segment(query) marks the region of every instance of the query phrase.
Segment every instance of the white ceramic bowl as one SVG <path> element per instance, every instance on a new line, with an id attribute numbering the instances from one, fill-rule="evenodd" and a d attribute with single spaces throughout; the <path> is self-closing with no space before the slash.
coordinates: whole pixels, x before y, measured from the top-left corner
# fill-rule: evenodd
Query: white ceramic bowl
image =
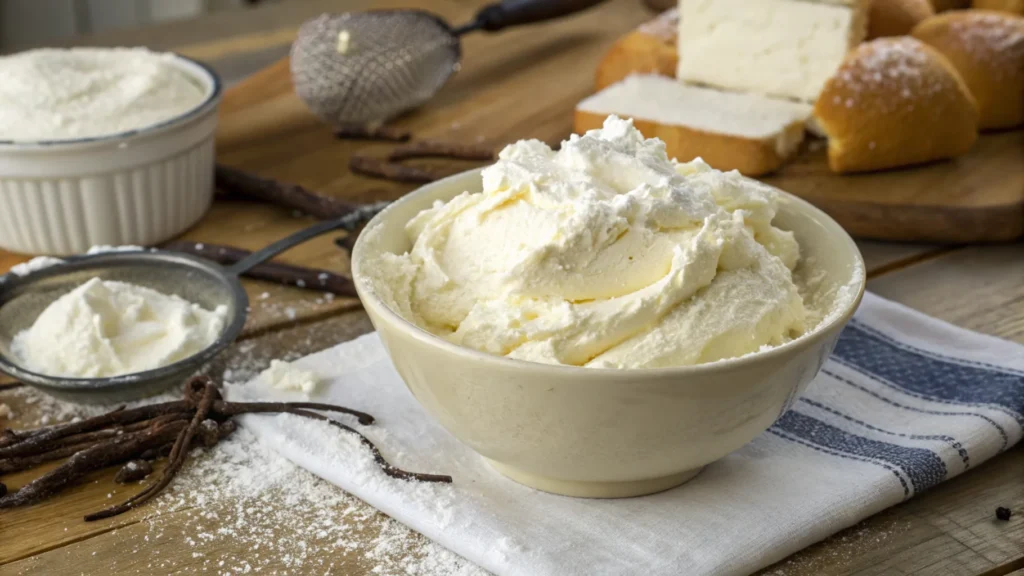
<path id="1" fill-rule="evenodd" d="M 214 72 L 202 64 L 179 56 L 175 62 L 206 89 L 206 98 L 197 108 L 160 124 L 104 137 L 20 143 L 0 141 L 0 248 L 20 253 L 65 255 L 83 252 L 95 245 L 151 245 L 173 237 L 197 222 L 207 211 L 213 198 L 214 138 L 222 84 Z"/>
<path id="2" fill-rule="evenodd" d="M 398 371 L 416 398 L 447 430 L 489 460 L 498 471 L 523 484 L 553 493 L 590 497 L 622 497 L 651 493 L 678 485 L 697 474 L 702 467 L 739 448 L 770 427 L 817 374 L 861 298 L 865 282 L 863 261 L 853 241 L 833 219 L 804 201 L 783 192 L 775 224 L 796 234 L 804 257 L 813 257 L 836 286 L 846 286 L 856 297 L 814 331 L 785 345 L 744 357 L 689 367 L 657 369 L 612 370 L 546 365 L 497 357 L 454 345 L 411 324 L 389 309 L 374 293 L 361 271 L 373 266 L 381 252 L 404 253 L 411 247 L 403 227 L 409 219 L 438 200 L 447 200 L 464 191 L 481 190 L 480 171 L 471 171 L 428 185 L 398 201 L 373 219 L 354 248 L 352 266 L 359 295 Z"/>

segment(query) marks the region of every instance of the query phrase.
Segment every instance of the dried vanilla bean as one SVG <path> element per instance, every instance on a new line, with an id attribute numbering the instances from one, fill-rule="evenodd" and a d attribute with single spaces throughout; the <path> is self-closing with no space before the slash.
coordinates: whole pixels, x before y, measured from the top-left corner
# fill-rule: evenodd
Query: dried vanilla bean
<path id="1" fill-rule="evenodd" d="M 275 180 L 261 177 L 238 169 L 219 164 L 215 167 L 215 184 L 218 189 L 230 196 L 259 200 L 304 213 L 321 220 L 339 218 L 353 212 L 358 205 L 335 198 L 314 193 L 299 185 L 279 182 Z"/>
<path id="2" fill-rule="evenodd" d="M 319 420 L 356 435 L 361 443 L 370 450 L 375 462 L 385 474 L 398 479 L 427 482 L 451 482 L 451 476 L 410 472 L 389 464 L 371 441 L 353 428 L 311 410 L 333 412 L 355 416 L 360 424 L 366 425 L 375 422 L 371 415 L 344 407 L 321 403 L 230 402 L 223 400 L 215 384 L 207 377 L 194 377 L 186 384 L 184 400 L 151 405 L 127 410 L 120 408 L 107 414 L 74 423 L 21 432 L 6 431 L 1 438 L 10 442 L 1 448 L 0 474 L 28 469 L 48 461 L 70 456 L 64 463 L 12 493 L 7 493 L 4 485 L 0 483 L 0 508 L 27 505 L 43 499 L 79 482 L 92 471 L 127 462 L 136 462 L 119 470 L 115 480 L 124 482 L 137 481 L 152 459 L 168 456 L 169 461 L 158 480 L 125 502 L 87 516 L 87 521 L 110 517 L 138 507 L 159 494 L 182 468 L 192 447 L 198 446 L 211 447 L 234 431 L 237 426 L 232 416 L 249 413 L 288 413 Z"/>
<path id="3" fill-rule="evenodd" d="M 356 154 L 350 158 L 350 168 L 353 172 L 364 175 L 398 182 L 419 183 L 428 183 L 450 175 L 438 173 L 428 170 L 395 162 L 391 162 L 367 156 Z"/>
<path id="4" fill-rule="evenodd" d="M 137 459 L 128 462 L 118 471 L 114 478 L 115 483 L 126 484 L 140 481 L 153 472 L 152 464 L 145 460 Z"/>
<path id="5" fill-rule="evenodd" d="M 348 297 L 357 297 L 356 290 L 351 279 L 322 269 L 309 268 L 274 262 L 268 262 L 258 265 L 246 272 L 245 276 L 288 286 L 293 286 Z M 173 241 L 162 246 L 166 250 L 190 254 L 211 260 L 225 266 L 231 265 L 250 255 L 250 251 L 230 246 L 186 241 Z"/>
<path id="6" fill-rule="evenodd" d="M 494 148 L 485 144 L 475 143 L 468 144 L 464 143 L 425 139 L 395 147 L 386 158 L 391 161 L 396 161 L 413 158 L 445 158 L 475 161 L 492 161 L 497 157 Z"/>
<path id="7" fill-rule="evenodd" d="M 368 125 L 344 124 L 335 126 L 333 132 L 334 137 L 338 139 L 367 140 L 378 140 L 398 142 L 406 142 L 411 136 L 410 132 L 382 125 Z"/>

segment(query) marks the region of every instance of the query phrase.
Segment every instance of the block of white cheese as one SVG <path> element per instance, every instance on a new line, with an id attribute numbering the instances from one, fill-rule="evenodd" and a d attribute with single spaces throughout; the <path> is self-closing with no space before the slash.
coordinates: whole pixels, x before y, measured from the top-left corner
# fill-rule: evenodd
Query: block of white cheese
<path id="1" fill-rule="evenodd" d="M 869 0 L 680 0 L 679 57 L 677 76 L 679 80 L 734 90 L 745 91 L 812 102 L 816 100 L 827 79 L 834 74 L 847 52 L 865 38 Z"/>
<path id="2" fill-rule="evenodd" d="M 747 93 L 730 92 L 699 86 L 684 84 L 660 75 L 633 75 L 580 102 L 576 107 L 574 132 L 581 134 L 589 130 L 600 128 L 609 114 L 632 118 L 636 127 L 647 138 L 659 138 L 665 142 L 668 156 L 684 162 L 700 157 L 717 170 L 738 170 L 745 175 L 754 176 L 772 172 L 797 151 L 804 136 L 804 124 L 811 114 L 811 105 L 804 103 Z"/>

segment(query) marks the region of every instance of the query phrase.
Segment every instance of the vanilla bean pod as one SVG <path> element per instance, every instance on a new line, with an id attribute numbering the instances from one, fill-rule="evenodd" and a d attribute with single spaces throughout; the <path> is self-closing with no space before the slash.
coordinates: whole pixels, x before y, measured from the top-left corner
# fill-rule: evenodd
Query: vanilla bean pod
<path id="1" fill-rule="evenodd" d="M 427 139 L 397 146 L 393 149 L 387 157 L 389 161 L 396 161 L 413 158 L 446 158 L 477 161 L 493 161 L 496 157 L 494 148 L 483 144 L 470 144 Z"/>
<path id="2" fill-rule="evenodd" d="M 185 411 L 189 408 L 186 401 L 174 401 L 149 405 L 126 410 L 121 408 L 103 415 L 67 424 L 54 426 L 27 433 L 19 434 L 22 438 L 17 442 L 0 448 L 0 458 L 6 458 L 30 453 L 46 442 L 79 433 L 91 431 L 118 424 L 128 424 L 143 420 L 147 420 L 166 414 Z"/>
<path id="3" fill-rule="evenodd" d="M 349 297 L 357 297 L 353 281 L 349 278 L 322 269 L 310 268 L 274 262 L 267 262 L 256 266 L 245 272 L 244 276 L 284 285 L 297 287 Z M 230 266 L 250 255 L 250 251 L 230 246 L 184 241 L 173 241 L 161 246 L 166 250 L 198 256 L 218 263 L 225 266 Z"/>
<path id="4" fill-rule="evenodd" d="M 8 428 L 3 428 L 5 429 L 0 430 L 0 447 L 2 447 L 19 442 L 23 439 L 17 432 Z"/>
<path id="5" fill-rule="evenodd" d="M 187 401 L 191 403 L 195 395 L 199 395 L 194 415 L 188 425 L 179 434 L 172 448 L 167 467 L 163 471 L 161 477 L 157 482 L 149 486 L 139 493 L 122 503 L 85 516 L 85 521 L 93 521 L 118 515 L 128 511 L 144 503 L 154 496 L 169 484 L 177 472 L 182 467 L 191 447 L 191 442 L 199 427 L 206 417 L 219 395 L 213 382 L 208 378 L 192 378 L 186 385 L 186 393 Z M 201 392 L 197 392 L 197 387 L 201 387 Z"/>
<path id="6" fill-rule="evenodd" d="M 9 383 L 0 384 L 0 391 L 4 391 L 23 387 L 25 384 L 21 382 L 15 382 Z"/>
<path id="7" fill-rule="evenodd" d="M 334 137 L 338 139 L 367 140 L 378 140 L 398 142 L 406 142 L 411 136 L 410 132 L 382 125 L 343 124 L 334 126 L 333 133 Z"/>
<path id="8" fill-rule="evenodd" d="M 335 405 L 305 402 L 232 402 L 220 401 L 215 404 L 215 413 L 231 416 L 248 413 L 263 413 L 288 412 L 296 409 L 315 410 L 348 414 L 356 417 L 361 425 L 369 425 L 374 423 L 375 419 L 367 413 Z"/>
<path id="9" fill-rule="evenodd" d="M 153 472 L 152 466 L 148 461 L 139 459 L 127 461 L 115 475 L 114 481 L 119 484 L 126 484 L 140 481 Z"/>
<path id="10" fill-rule="evenodd" d="M 301 186 L 260 177 L 235 168 L 217 164 L 215 168 L 215 186 L 229 196 L 259 200 L 298 211 L 318 219 L 334 219 L 347 215 L 356 209 L 357 205 L 332 197 L 319 195 Z"/>
<path id="11" fill-rule="evenodd" d="M 110 517 L 138 507 L 156 496 L 171 483 L 186 461 L 191 448 L 198 446 L 211 447 L 237 429 L 233 416 L 249 413 L 287 413 L 318 420 L 355 435 L 370 452 L 375 462 L 385 474 L 394 478 L 427 482 L 451 482 L 451 476 L 410 472 L 391 465 L 369 439 L 351 427 L 311 410 L 341 413 L 356 417 L 361 425 L 374 423 L 372 415 L 344 407 L 321 403 L 225 402 L 209 377 L 194 377 L 186 383 L 184 400 L 151 405 L 127 410 L 120 408 L 110 413 L 71 424 L 61 425 L 20 433 L 6 430 L 0 439 L 11 439 L 0 459 L 0 474 L 27 469 L 44 462 L 70 456 L 64 463 L 12 493 L 5 493 L 6 487 L 0 483 L 0 509 L 28 504 L 52 495 L 80 481 L 92 471 L 131 461 L 147 461 L 166 456 L 170 459 L 158 481 L 122 503 L 85 517 L 87 521 Z M 131 470 L 123 469 L 117 474 L 124 482 L 141 473 L 134 468 L 144 468 L 140 463 Z"/>
<path id="12" fill-rule="evenodd" d="M 78 452 L 58 467 L 27 484 L 18 490 L 0 498 L 0 509 L 30 504 L 56 493 L 66 487 L 77 483 L 88 473 L 131 459 L 135 455 L 146 449 L 164 444 L 171 438 L 177 437 L 186 426 L 180 422 L 172 422 L 156 429 L 121 435 L 109 441 Z"/>
<path id="13" fill-rule="evenodd" d="M 332 426 L 354 434 L 364 446 L 369 449 L 375 462 L 385 474 L 396 479 L 413 480 L 430 483 L 452 483 L 452 477 L 448 475 L 427 474 L 407 471 L 394 466 L 387 462 L 377 447 L 365 435 L 346 425 L 325 416 L 307 410 L 292 408 L 283 412 L 326 422 Z"/>
<path id="14" fill-rule="evenodd" d="M 354 172 L 368 176 L 400 182 L 417 183 L 428 183 L 450 175 L 435 172 L 425 169 L 394 162 L 385 161 L 377 158 L 356 154 L 350 158 L 350 169 Z"/>

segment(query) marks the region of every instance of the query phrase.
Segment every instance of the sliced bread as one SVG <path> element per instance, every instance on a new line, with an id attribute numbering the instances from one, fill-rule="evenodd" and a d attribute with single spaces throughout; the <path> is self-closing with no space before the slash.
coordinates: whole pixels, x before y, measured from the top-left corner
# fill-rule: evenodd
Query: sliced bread
<path id="1" fill-rule="evenodd" d="M 678 26 L 678 10 L 670 9 L 652 20 L 640 25 L 637 29 L 616 41 L 599 64 L 595 77 L 595 89 L 600 90 L 622 80 L 633 73 L 658 74 L 671 77 L 675 77 L 678 60 L 676 41 Z"/>
<path id="2" fill-rule="evenodd" d="M 745 175 L 756 176 L 774 171 L 797 152 L 804 136 L 804 124 L 813 109 L 807 104 L 746 93 L 729 92 L 681 83 L 673 79 L 655 75 L 633 75 L 580 102 L 575 111 L 575 133 L 601 127 L 606 117 L 611 114 L 632 118 L 636 127 L 648 138 L 657 137 L 666 143 L 668 155 L 680 161 L 688 161 L 698 157 L 720 170 L 738 170 Z"/>
<path id="3" fill-rule="evenodd" d="M 733 90 L 753 92 L 814 102 L 828 78 L 836 71 L 848 51 L 866 37 L 869 0 L 685 0 L 680 0 L 679 57 L 677 76 L 680 80 Z"/>

